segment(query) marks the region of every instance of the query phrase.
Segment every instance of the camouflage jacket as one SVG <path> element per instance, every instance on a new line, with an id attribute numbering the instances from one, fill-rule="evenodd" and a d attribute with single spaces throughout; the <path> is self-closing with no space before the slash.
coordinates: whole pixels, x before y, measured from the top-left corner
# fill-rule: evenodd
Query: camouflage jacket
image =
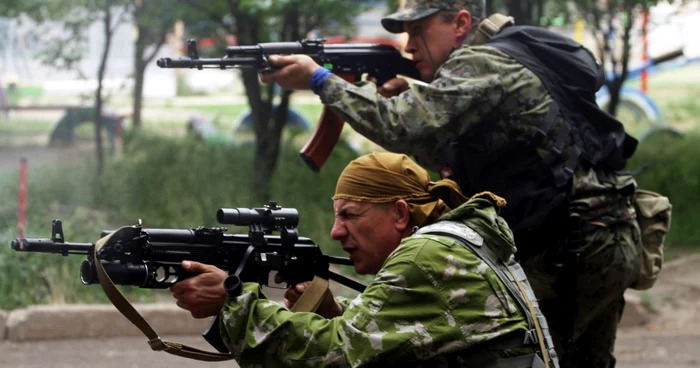
<path id="1" fill-rule="evenodd" d="M 374 83 L 360 82 L 353 85 L 336 76 L 332 76 L 325 82 L 320 96 L 323 103 L 329 106 L 359 133 L 388 150 L 413 155 L 420 164 L 436 172 L 440 167 L 438 155 L 448 143 L 463 135 L 471 132 L 483 121 L 489 120 L 489 130 L 479 135 L 479 142 L 484 150 L 494 150 L 515 137 L 532 133 L 537 129 L 552 100 L 545 88 L 536 75 L 508 55 L 492 47 L 484 46 L 464 46 L 452 52 L 450 57 L 436 72 L 435 78 L 430 84 L 412 83 L 410 89 L 392 98 L 385 98 L 377 93 Z"/>
<path id="2" fill-rule="evenodd" d="M 265 299 L 258 284 L 246 283 L 240 296 L 227 302 L 221 313 L 221 336 L 241 366 L 339 366 L 344 367 L 380 364 L 440 367 L 457 362 L 472 348 L 480 350 L 492 340 L 505 336 L 524 336 L 527 326 L 525 316 L 495 273 L 474 254 L 448 237 L 432 235 L 416 235 L 404 239 L 400 245 L 388 258 L 366 290 L 345 307 L 343 316 L 327 319 L 313 313 L 293 313 L 278 304 Z M 485 199 L 477 199 L 464 205 L 449 218 L 455 219 L 468 214 L 468 224 L 499 251 L 512 253 L 515 249 L 510 234 L 500 232 L 493 207 Z M 534 353 L 533 347 L 517 347 L 498 354 L 514 356 Z"/>
<path id="3" fill-rule="evenodd" d="M 436 72 L 435 78 L 430 84 L 412 83 L 410 89 L 390 99 L 377 94 L 376 85 L 368 82 L 350 83 L 336 76 L 332 76 L 325 82 L 320 96 L 323 103 L 329 106 L 359 133 L 388 150 L 414 156 L 419 163 L 438 173 L 441 166 L 440 154 L 447 144 L 464 135 L 470 135 L 469 145 L 486 156 L 490 152 L 494 152 L 510 141 L 530 136 L 539 128 L 552 100 L 544 85 L 534 73 L 501 51 L 489 46 L 465 46 L 454 50 L 449 58 Z M 578 167 L 574 173 L 571 188 L 573 199 L 591 192 L 601 192 L 609 189 L 607 173 L 601 177 L 591 168 Z M 560 118 L 538 148 L 538 152 L 543 158 L 551 151 L 563 122 Z M 574 138 L 568 136 L 561 151 L 564 162 L 568 159 Z M 626 208 L 623 204 L 613 203 L 620 208 Z"/>

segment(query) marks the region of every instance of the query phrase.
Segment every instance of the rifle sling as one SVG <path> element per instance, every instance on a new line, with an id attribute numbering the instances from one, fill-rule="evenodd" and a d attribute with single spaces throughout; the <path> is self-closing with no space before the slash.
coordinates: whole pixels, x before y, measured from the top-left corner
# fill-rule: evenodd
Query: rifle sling
<path id="1" fill-rule="evenodd" d="M 320 304 L 324 298 L 329 286 L 329 280 L 315 275 L 314 278 L 309 286 L 300 297 L 291 309 L 292 312 L 311 311 L 316 311 Z"/>
<path id="2" fill-rule="evenodd" d="M 477 28 L 477 32 L 472 42 L 472 45 L 483 45 L 502 29 L 512 25 L 514 25 L 514 18 L 499 13 L 495 13 L 480 22 Z"/>
<path id="3" fill-rule="evenodd" d="M 546 367 L 550 367 L 549 362 L 549 355 L 545 340 L 544 334 L 538 317 L 530 299 L 527 295 L 528 295 L 526 290 L 522 284 L 519 279 L 510 267 L 509 268 L 506 263 L 506 268 L 511 275 L 513 279 L 517 285 L 522 295 L 526 296 L 524 299 L 530 314 L 533 316 L 533 321 L 535 326 L 537 337 L 542 354 L 542 358 Z"/>
<path id="4" fill-rule="evenodd" d="M 187 358 L 203 361 L 223 361 L 235 359 L 232 355 L 205 351 L 179 343 L 167 341 L 160 338 L 157 333 L 122 294 L 117 288 L 107 273 L 98 257 L 98 251 L 115 235 L 130 227 L 122 227 L 95 242 L 93 257 L 99 281 L 104 292 L 115 307 L 148 338 L 148 343 L 153 351 L 164 351 L 171 354 Z M 307 307 L 306 311 L 315 311 L 323 298 L 328 287 L 328 280 L 316 276 L 307 290 L 300 298 L 293 311 L 304 311 Z"/>

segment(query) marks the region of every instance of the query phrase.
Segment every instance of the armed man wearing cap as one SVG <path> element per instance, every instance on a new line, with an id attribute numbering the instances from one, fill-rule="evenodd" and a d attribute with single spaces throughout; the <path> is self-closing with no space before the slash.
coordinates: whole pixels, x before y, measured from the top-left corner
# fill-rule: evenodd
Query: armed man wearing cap
<path id="1" fill-rule="evenodd" d="M 177 283 L 171 290 L 179 305 L 200 319 L 220 313 L 222 339 L 240 365 L 285 366 L 332 366 L 347 367 L 388 365 L 392 366 L 459 367 L 558 367 L 548 328 L 522 270 L 512 259 L 515 248 L 510 230 L 497 213 L 505 201 L 492 193 L 483 193 L 467 201 L 452 180 L 430 181 L 427 172 L 404 155 L 389 153 L 372 153 L 354 160 L 345 169 L 338 180 L 333 201 L 335 221 L 331 234 L 349 254 L 357 273 L 377 275 L 364 291 L 352 301 L 333 297 L 329 290 L 316 312 L 293 312 L 265 298 L 258 284 L 245 283 L 239 297 L 227 296 L 222 284 L 227 275 L 214 267 L 200 264 L 190 265 L 187 271 L 201 275 Z M 306 285 L 300 284 L 285 293 L 288 307 L 292 308 Z"/>
<path id="2" fill-rule="evenodd" d="M 388 32 L 409 34 L 405 51 L 411 54 L 424 83 L 408 83 L 403 79 L 392 79 L 380 87 L 368 81 L 349 83 L 304 55 L 272 56 L 269 61 L 279 70 L 259 76 L 263 82 L 276 82 L 285 89 L 310 89 L 356 131 L 390 151 L 411 155 L 423 166 L 457 182 L 466 196 L 488 190 L 503 196 L 509 203 L 500 213 L 513 232 L 518 249 L 517 256 L 527 274 L 551 328 L 562 365 L 569 367 L 614 367 L 613 349 L 618 325 L 624 306 L 623 293 L 640 277 L 641 245 L 632 202 L 636 185 L 632 177 L 619 175 L 637 143 L 625 134 L 623 126 L 597 107 L 594 96 L 605 75 L 589 52 L 573 42 L 541 43 L 556 39 L 528 35 L 539 28 L 505 27 L 513 23 L 497 21 L 508 17 L 484 17 L 485 0 L 408 0 L 405 9 L 381 19 Z M 548 52 L 560 52 L 560 58 L 531 58 L 531 45 Z M 582 77 L 582 87 L 562 90 L 566 76 Z M 578 49 L 581 59 L 570 57 Z"/>

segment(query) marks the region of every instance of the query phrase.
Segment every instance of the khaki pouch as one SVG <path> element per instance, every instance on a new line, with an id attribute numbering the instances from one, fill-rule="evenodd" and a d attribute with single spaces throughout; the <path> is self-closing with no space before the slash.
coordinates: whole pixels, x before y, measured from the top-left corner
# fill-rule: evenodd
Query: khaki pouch
<path id="1" fill-rule="evenodd" d="M 652 191 L 637 189 L 635 197 L 634 205 L 641 234 L 642 265 L 638 280 L 631 287 L 638 290 L 645 290 L 651 288 L 656 281 L 663 265 L 664 251 L 664 241 L 666 236 L 670 229 L 672 206 L 668 198 Z"/>

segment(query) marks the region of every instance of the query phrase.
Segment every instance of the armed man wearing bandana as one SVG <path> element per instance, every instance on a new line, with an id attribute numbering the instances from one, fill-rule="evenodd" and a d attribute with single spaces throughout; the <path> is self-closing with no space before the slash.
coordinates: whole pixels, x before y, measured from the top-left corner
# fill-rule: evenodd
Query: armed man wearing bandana
<path id="1" fill-rule="evenodd" d="M 513 260 L 515 249 L 511 231 L 497 212 L 506 202 L 496 195 L 486 192 L 467 200 L 452 180 L 431 181 L 427 172 L 404 155 L 389 153 L 372 153 L 351 161 L 338 179 L 333 202 L 335 222 L 330 234 L 349 253 L 357 273 L 377 275 L 364 291 L 352 301 L 333 297 L 329 291 L 317 312 L 293 312 L 265 298 L 258 284 L 245 283 L 240 297 L 228 297 L 222 285 L 227 273 L 212 266 L 192 263 L 186 269 L 199 275 L 176 284 L 171 289 L 178 305 L 199 318 L 220 314 L 222 339 L 240 365 L 285 366 L 331 366 L 352 367 L 383 364 L 434 367 L 558 367 L 548 328 L 522 270 Z M 298 298 L 302 288 L 298 285 L 284 293 L 290 308 Z"/>

